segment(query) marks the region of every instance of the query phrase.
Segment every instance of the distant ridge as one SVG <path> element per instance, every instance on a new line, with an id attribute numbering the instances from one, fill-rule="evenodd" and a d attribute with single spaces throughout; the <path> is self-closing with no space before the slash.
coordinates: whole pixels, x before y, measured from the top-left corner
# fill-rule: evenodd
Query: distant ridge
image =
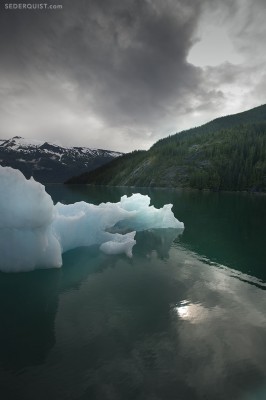
<path id="1" fill-rule="evenodd" d="M 217 131 L 221 129 L 233 128 L 241 124 L 250 124 L 262 122 L 266 122 L 266 105 L 261 105 L 256 107 L 249 110 L 234 114 L 232 114 L 216 118 L 198 127 L 196 127 L 186 130 L 180 132 L 170 136 L 166 138 L 161 139 L 152 146 L 155 146 L 165 140 L 172 139 L 176 137 L 176 135 L 181 135 L 185 134 L 185 135 L 206 133 L 209 132 L 209 133 Z"/>
<path id="2" fill-rule="evenodd" d="M 135 151 L 125 155 L 95 170 L 72 179 L 67 182 L 73 184 L 79 183 L 134 186 L 179 187 L 218 190 L 237 190 L 266 191 L 266 105 L 262 105 L 250 110 L 239 113 L 218 118 L 201 126 L 178 133 L 158 141 L 147 151 Z"/>
<path id="3" fill-rule="evenodd" d="M 10 139 L 0 140 L 0 165 L 5 166 L 9 166 L 18 169 L 28 178 L 32 176 L 38 181 L 44 183 L 62 183 L 74 175 L 78 175 L 84 172 L 98 167 L 112 160 L 123 153 L 106 150 L 82 147 L 65 147 L 55 144 L 43 141 L 32 139 L 25 139 L 19 136 L 16 136 Z"/>

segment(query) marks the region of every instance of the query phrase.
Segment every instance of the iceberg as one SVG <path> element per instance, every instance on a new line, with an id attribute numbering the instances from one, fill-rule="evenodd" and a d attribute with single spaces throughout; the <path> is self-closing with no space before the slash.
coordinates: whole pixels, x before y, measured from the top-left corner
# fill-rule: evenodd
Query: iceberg
<path id="1" fill-rule="evenodd" d="M 7 167 L 0 167 L 0 252 L 1 256 L 0 263 L 0 271 L 11 272 L 29 271 L 39 268 L 58 268 L 62 266 L 62 253 L 78 247 L 98 245 L 101 251 L 107 254 L 119 254 L 123 253 L 130 257 L 132 256 L 132 249 L 135 243 L 135 232 L 158 228 L 171 228 L 184 229 L 184 224 L 176 219 L 171 209 L 171 204 L 165 205 L 160 210 L 150 205 L 150 197 L 136 193 L 129 197 L 123 195 L 118 203 L 109 202 L 98 205 L 89 204 L 83 201 L 67 205 L 59 203 L 55 205 L 43 185 L 37 182 L 32 178 L 27 180 L 20 171 Z"/>

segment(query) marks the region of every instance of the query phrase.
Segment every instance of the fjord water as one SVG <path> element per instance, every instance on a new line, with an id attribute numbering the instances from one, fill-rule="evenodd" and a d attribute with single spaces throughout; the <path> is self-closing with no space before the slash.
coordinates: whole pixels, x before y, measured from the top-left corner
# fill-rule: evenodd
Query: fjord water
<path id="1" fill-rule="evenodd" d="M 105 201 L 117 202 L 124 193 L 128 195 L 136 191 L 149 195 L 156 208 L 172 202 L 175 216 L 186 224 L 183 234 L 172 229 L 138 232 L 132 259 L 121 256 L 108 256 L 100 252 L 97 247 L 77 249 L 63 254 L 63 268 L 14 274 L 0 274 L 0 394 L 2 399 L 56 399 L 60 400 L 111 399 L 167 400 L 228 399 L 254 400 L 266 398 L 266 253 L 266 196 L 237 193 L 205 193 L 168 190 L 52 185 L 45 188 L 55 201 L 70 203 L 82 200 L 96 204 Z"/>

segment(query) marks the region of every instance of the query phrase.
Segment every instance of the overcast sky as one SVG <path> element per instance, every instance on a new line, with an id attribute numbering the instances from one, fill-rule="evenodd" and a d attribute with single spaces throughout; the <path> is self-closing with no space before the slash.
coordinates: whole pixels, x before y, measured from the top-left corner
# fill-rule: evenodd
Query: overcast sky
<path id="1" fill-rule="evenodd" d="M 6 9 L 4 1 L 0 5 L 0 138 L 9 138 L 16 135 L 28 138 L 43 139 L 65 145 L 79 145 L 123 151 L 138 149 L 147 149 L 160 138 L 203 123 L 220 116 L 246 110 L 266 102 L 266 0 L 55 0 L 47 4 L 62 4 L 63 8 L 54 10 L 22 10 Z M 30 0 L 26 4 L 39 2 Z"/>

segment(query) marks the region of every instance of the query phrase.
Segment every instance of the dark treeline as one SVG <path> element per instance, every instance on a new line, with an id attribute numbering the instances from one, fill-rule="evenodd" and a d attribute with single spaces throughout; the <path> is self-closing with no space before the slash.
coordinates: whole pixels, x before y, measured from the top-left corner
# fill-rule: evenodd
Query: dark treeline
<path id="1" fill-rule="evenodd" d="M 260 191 L 266 189 L 266 124 L 241 125 L 229 129 L 224 129 L 211 133 L 202 133 L 201 135 L 176 138 L 160 144 L 152 149 L 152 152 L 156 154 L 157 161 L 164 163 L 164 157 L 174 159 L 174 164 L 186 167 L 189 177 L 187 181 L 190 187 L 201 189 L 228 190 L 253 190 Z"/>
<path id="2" fill-rule="evenodd" d="M 102 167 L 69 181 L 68 183 L 84 183 L 118 185 L 149 186 L 180 187 L 188 187 L 200 189 L 266 191 L 266 106 L 261 106 L 243 113 L 217 119 L 198 128 L 191 129 L 158 141 L 149 151 L 136 151 L 123 156 Z"/>

